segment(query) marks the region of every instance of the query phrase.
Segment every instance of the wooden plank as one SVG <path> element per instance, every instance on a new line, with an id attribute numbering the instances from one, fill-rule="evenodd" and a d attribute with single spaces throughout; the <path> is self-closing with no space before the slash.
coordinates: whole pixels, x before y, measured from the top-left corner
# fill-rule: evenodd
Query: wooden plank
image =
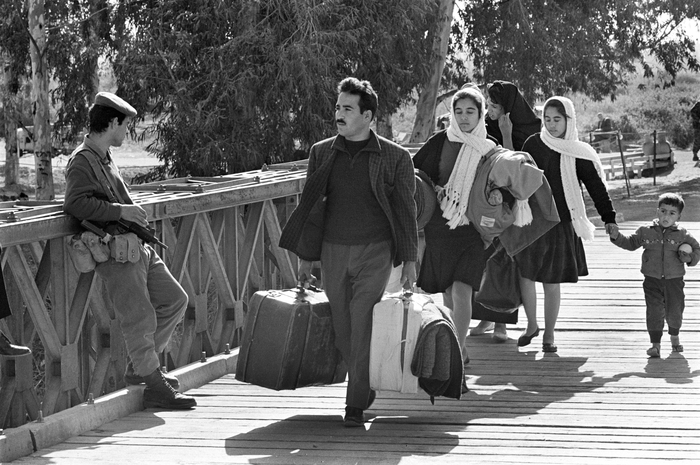
<path id="1" fill-rule="evenodd" d="M 246 287 L 254 258 L 255 247 L 258 242 L 261 231 L 262 219 L 262 212 L 264 208 L 264 203 L 260 202 L 250 206 L 243 242 L 243 245 L 240 250 L 240 254 L 238 262 L 238 273 L 239 279 L 238 286 L 239 292 Z"/>
<path id="2" fill-rule="evenodd" d="M 183 278 L 186 268 L 187 259 L 192 242 L 196 218 L 194 214 L 181 219 L 177 236 L 177 242 L 175 247 L 168 249 L 169 262 L 169 268 L 174 277 L 180 282 L 183 283 Z"/>
<path id="3" fill-rule="evenodd" d="M 219 251 L 218 243 L 210 226 L 207 215 L 198 215 L 197 229 L 199 240 L 201 241 L 203 253 L 209 266 L 210 273 L 216 285 L 219 296 L 226 308 L 233 307 L 235 299 L 226 275 L 223 259 Z"/>
<path id="4" fill-rule="evenodd" d="M 272 201 L 267 200 L 264 215 L 265 226 L 270 239 L 270 249 L 276 260 L 281 273 L 285 289 L 295 287 L 297 274 L 294 268 L 288 251 L 279 247 L 279 241 L 282 233 L 275 207 Z"/>
<path id="5" fill-rule="evenodd" d="M 591 274 L 575 284 L 562 285 L 562 306 L 555 336 L 560 352 L 548 355 L 541 351 L 541 336 L 526 347 L 517 347 L 516 339 L 525 328 L 525 318 L 521 311 L 519 324 L 507 326 L 511 339 L 502 344 L 494 344 L 489 334 L 466 338 L 471 361 L 465 370 L 470 390 L 460 401 L 438 397 L 433 405 L 425 393 L 410 395 L 380 391 L 373 406 L 366 411 L 366 428 L 343 428 L 346 384 L 305 388 L 292 391 L 276 391 L 242 383 L 230 374 L 188 393 L 197 397 L 198 407 L 187 411 L 141 411 L 36 453 L 17 462 L 66 464 L 107 463 L 202 464 L 231 463 L 299 464 L 318 463 L 424 464 L 429 463 L 556 463 L 579 464 L 658 463 L 662 460 L 697 461 L 700 451 L 700 316 L 693 307 L 700 302 L 700 267 L 687 269 L 687 309 L 680 337 L 687 351 L 673 354 L 667 335 L 663 334 L 661 359 L 649 359 L 644 352 L 649 345 L 645 324 L 645 308 L 639 264 L 641 252 L 625 252 L 606 241 L 603 231 L 596 231 L 596 242 L 585 245 Z M 542 322 L 542 289 L 538 284 L 539 318 Z M 252 245 L 251 227 L 247 232 L 245 244 Z M 209 228 L 215 243 L 220 234 Z M 624 224 L 626 231 L 636 226 Z"/>
<path id="6" fill-rule="evenodd" d="M 33 278 L 31 270 L 19 246 L 12 246 L 6 250 L 8 258 L 8 262 L 12 269 L 15 277 L 17 281 L 24 300 L 35 324 L 39 329 L 39 333 L 45 350 L 50 358 L 60 358 L 61 342 L 55 329 L 45 306 L 43 296 L 39 291 Z"/>

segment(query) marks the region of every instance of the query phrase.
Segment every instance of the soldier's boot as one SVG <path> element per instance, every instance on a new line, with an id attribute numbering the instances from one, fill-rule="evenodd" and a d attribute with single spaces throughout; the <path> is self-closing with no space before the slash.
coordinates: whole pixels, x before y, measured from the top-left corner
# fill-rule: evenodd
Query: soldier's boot
<path id="1" fill-rule="evenodd" d="M 133 364 L 129 359 L 124 376 L 124 380 L 127 384 L 132 385 L 136 385 L 145 383 L 144 377 L 137 375 L 134 370 Z M 179 389 L 180 384 L 178 379 L 174 376 L 167 373 L 163 373 L 163 376 L 173 389 Z"/>
<path id="2" fill-rule="evenodd" d="M 193 397 L 182 394 L 177 391 L 168 383 L 159 369 L 157 369 L 149 375 L 143 377 L 146 384 L 146 387 L 143 393 L 143 404 L 145 409 L 150 408 L 159 408 L 172 410 L 181 409 L 189 409 L 196 406 L 196 401 Z"/>

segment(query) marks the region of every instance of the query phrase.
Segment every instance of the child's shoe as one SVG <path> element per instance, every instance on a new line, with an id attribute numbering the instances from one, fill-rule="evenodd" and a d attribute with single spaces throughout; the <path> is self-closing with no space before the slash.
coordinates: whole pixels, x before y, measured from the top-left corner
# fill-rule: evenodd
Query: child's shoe
<path id="1" fill-rule="evenodd" d="M 652 358 L 659 358 L 660 356 L 660 347 L 654 345 L 646 351 L 647 355 Z"/>
<path id="2" fill-rule="evenodd" d="M 671 340 L 672 348 L 673 352 L 677 352 L 679 353 L 684 351 L 683 347 L 680 343 L 679 338 L 679 336 L 675 335 L 677 336 L 671 336 Z"/>

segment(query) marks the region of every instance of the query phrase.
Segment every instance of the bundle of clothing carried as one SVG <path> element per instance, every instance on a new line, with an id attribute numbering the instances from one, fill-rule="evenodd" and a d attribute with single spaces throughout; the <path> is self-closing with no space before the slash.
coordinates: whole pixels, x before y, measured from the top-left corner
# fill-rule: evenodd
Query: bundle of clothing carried
<path id="1" fill-rule="evenodd" d="M 434 405 L 434 397 L 441 396 L 457 399 L 461 398 L 462 391 L 463 367 L 460 348 L 454 324 L 451 318 L 449 309 L 431 302 L 424 305 L 421 311 L 421 325 L 411 365 L 411 371 L 418 379 L 419 386 L 430 396 L 430 400 Z"/>
<path id="2" fill-rule="evenodd" d="M 501 236 L 507 231 L 505 242 L 501 241 L 508 252 L 512 256 L 533 242 L 557 223 L 559 219 L 549 186 L 542 171 L 538 168 L 529 154 L 498 147 L 484 157 L 477 170 L 473 185 L 469 195 L 469 201 L 466 213 L 467 219 L 479 232 L 486 247 L 490 246 L 495 238 Z"/>

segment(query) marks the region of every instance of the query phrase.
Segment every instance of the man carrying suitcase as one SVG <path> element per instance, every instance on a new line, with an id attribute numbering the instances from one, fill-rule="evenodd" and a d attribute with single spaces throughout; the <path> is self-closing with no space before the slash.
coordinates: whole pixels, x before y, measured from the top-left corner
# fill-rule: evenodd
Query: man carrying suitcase
<path id="1" fill-rule="evenodd" d="M 335 117 L 338 135 L 317 143 L 311 148 L 306 182 L 299 205 L 292 214 L 283 231 L 279 246 L 295 252 L 300 258 L 298 277 L 301 284 L 313 279 L 311 272 L 312 262 L 320 259 L 325 290 L 331 307 L 336 345 L 348 366 L 348 382 L 344 422 L 346 426 L 364 426 L 364 412 L 373 402 L 375 395 L 369 385 L 369 357 L 373 307 L 381 298 L 393 266 L 403 264 L 401 283 L 406 287 L 412 286 L 416 280 L 417 239 L 414 168 L 409 152 L 404 148 L 376 134 L 370 127 L 377 111 L 378 99 L 369 82 L 349 77 L 339 83 Z"/>

